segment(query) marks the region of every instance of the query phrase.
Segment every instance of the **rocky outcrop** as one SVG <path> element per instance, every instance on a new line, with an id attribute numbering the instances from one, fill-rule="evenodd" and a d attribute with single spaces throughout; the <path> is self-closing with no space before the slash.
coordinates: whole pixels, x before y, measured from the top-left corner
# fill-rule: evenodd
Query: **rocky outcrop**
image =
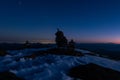
<path id="1" fill-rule="evenodd" d="M 18 77 L 14 74 L 10 72 L 6 71 L 7 72 L 0 72 L 0 80 L 25 80 Z"/>
<path id="2" fill-rule="evenodd" d="M 120 80 L 120 72 L 115 71 L 111 69 L 105 68 L 92 63 L 85 65 L 81 65 L 73 68 L 71 69 L 68 75 L 72 77 L 77 79 L 88 80 Z"/>

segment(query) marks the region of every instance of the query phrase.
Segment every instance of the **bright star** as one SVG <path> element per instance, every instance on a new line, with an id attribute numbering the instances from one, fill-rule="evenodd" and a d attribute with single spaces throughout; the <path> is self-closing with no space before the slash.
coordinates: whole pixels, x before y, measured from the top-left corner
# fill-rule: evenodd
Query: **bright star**
<path id="1" fill-rule="evenodd" d="M 18 1 L 18 5 L 22 6 L 20 5 L 22 5 L 22 1 Z"/>

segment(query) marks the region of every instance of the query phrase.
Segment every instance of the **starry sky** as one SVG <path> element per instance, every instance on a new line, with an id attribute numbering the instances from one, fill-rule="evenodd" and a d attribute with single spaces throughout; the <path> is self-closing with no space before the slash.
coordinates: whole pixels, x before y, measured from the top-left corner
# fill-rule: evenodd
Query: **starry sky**
<path id="1" fill-rule="evenodd" d="M 34 42 L 50 43 L 54 42 L 55 34 L 57 28 L 58 28 L 63 31 L 68 40 L 73 39 L 77 42 L 84 43 L 110 43 L 120 43 L 120 0 L 0 0 L 0 42 L 23 42 L 27 40 Z"/>

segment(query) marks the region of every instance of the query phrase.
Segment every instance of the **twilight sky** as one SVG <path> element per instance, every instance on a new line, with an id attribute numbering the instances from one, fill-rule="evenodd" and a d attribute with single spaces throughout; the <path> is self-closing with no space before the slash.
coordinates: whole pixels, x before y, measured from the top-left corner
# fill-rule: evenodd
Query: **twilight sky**
<path id="1" fill-rule="evenodd" d="M 120 0 L 0 0 L 0 42 L 23 42 L 27 40 L 31 41 L 32 42 L 42 42 L 46 43 L 49 42 L 53 42 L 55 37 L 54 33 L 55 33 L 57 28 L 60 28 L 64 33 L 68 40 L 73 39 L 77 42 L 102 42 L 106 43 L 107 42 L 120 43 Z"/>

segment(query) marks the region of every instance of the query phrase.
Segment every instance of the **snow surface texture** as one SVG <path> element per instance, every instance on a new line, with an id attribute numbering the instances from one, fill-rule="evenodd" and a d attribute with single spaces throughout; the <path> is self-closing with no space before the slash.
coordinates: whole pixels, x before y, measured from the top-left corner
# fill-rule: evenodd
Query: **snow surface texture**
<path id="1" fill-rule="evenodd" d="M 24 59 L 23 56 L 32 54 L 32 52 L 42 50 L 46 50 L 45 48 L 43 49 L 29 49 L 23 50 L 9 51 L 10 54 L 5 56 L 6 57 L 0 57 L 0 70 L 1 72 L 7 70 L 8 70 L 13 73 L 14 73 L 18 76 L 25 79 L 26 80 L 72 80 L 74 79 L 66 75 L 69 69 L 76 66 L 80 65 L 84 65 L 87 64 L 92 63 L 105 67 L 118 71 L 120 71 L 120 63 L 112 60 L 95 56 L 89 55 L 88 54 L 84 56 L 79 57 L 73 56 L 56 55 L 49 55 L 39 56 L 34 59 L 30 58 L 28 59 Z M 88 52 L 91 53 L 89 51 L 81 50 L 77 49 L 77 51 L 81 51 L 83 54 Z M 15 60 L 19 58 L 21 59 L 17 60 Z"/>

